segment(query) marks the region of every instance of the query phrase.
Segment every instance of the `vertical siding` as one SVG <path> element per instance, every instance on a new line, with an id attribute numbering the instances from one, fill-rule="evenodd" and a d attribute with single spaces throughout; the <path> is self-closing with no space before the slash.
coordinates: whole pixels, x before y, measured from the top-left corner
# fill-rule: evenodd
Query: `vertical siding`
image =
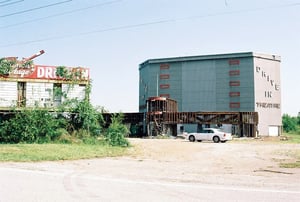
<path id="1" fill-rule="evenodd" d="M 185 62 L 182 68 L 182 111 L 216 111 L 216 70 L 215 61 L 207 60 L 203 60 L 201 61 L 193 61 Z"/>
<path id="2" fill-rule="evenodd" d="M 151 97 L 159 95 L 159 92 L 158 93 L 157 90 L 159 91 L 159 83 L 157 85 L 157 77 L 160 73 L 160 65 L 158 64 L 151 64 L 151 66 L 148 71 L 148 80 L 146 86 L 147 84 L 147 93 L 148 97 Z"/>
<path id="3" fill-rule="evenodd" d="M 143 107 L 146 103 L 147 98 L 149 97 L 148 94 L 148 80 L 149 80 L 148 76 L 148 72 L 149 68 L 141 68 L 139 74 L 139 110 L 140 112 L 144 112 L 146 111 L 145 107 Z"/>
<path id="4" fill-rule="evenodd" d="M 170 76 L 171 77 L 167 80 L 160 80 L 161 84 L 168 84 L 170 85 L 169 89 L 160 89 L 160 94 L 169 94 L 171 99 L 173 99 L 177 101 L 177 103 L 181 103 L 178 106 L 178 110 L 181 111 L 182 109 L 182 85 L 182 70 L 183 66 L 182 62 L 173 62 L 168 64 L 170 65 L 169 69 L 166 71 Z"/>
<path id="5" fill-rule="evenodd" d="M 17 98 L 17 82 L 0 81 L 0 107 L 9 107 L 16 106 Z"/>
<path id="6" fill-rule="evenodd" d="M 229 85 L 230 79 L 231 79 L 229 75 L 230 67 L 228 61 L 228 59 L 218 59 L 220 60 L 215 60 L 215 64 L 216 66 L 215 70 L 216 78 L 216 111 L 229 111 L 233 110 L 229 108 L 229 104 L 231 101 L 229 95 L 230 91 L 232 90 L 230 86 Z M 233 79 L 237 79 L 239 78 L 235 78 Z"/>
<path id="7" fill-rule="evenodd" d="M 240 82 L 241 80 L 240 87 L 240 102 L 241 104 L 240 111 L 255 111 L 254 105 L 255 106 L 254 100 L 255 102 L 254 95 L 254 90 L 255 92 L 254 85 L 253 65 L 253 57 L 248 57 L 246 58 L 241 58 L 240 71 Z"/>

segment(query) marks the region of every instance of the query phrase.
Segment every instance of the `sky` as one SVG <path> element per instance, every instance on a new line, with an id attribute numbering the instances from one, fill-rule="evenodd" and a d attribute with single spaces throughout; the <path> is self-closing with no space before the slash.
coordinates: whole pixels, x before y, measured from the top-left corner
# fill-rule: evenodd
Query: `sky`
<path id="1" fill-rule="evenodd" d="M 51 65 L 78 66 L 90 68 L 92 83 L 91 102 L 96 106 L 102 106 L 110 112 L 138 112 L 139 74 L 139 64 L 149 59 L 201 55 L 244 52 L 255 52 L 281 56 L 281 75 L 282 113 L 296 116 L 300 110 L 300 92 L 298 88 L 300 79 L 300 0 L 193 0 L 38 0 L 0 0 L 0 57 L 16 56 L 20 58 L 28 57 L 41 50 L 46 51 L 43 55 L 33 60 L 35 64 Z"/>

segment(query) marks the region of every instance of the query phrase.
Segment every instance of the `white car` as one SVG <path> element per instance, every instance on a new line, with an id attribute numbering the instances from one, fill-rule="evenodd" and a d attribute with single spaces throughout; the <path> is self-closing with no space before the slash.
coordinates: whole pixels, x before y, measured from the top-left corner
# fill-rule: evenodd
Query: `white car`
<path id="1" fill-rule="evenodd" d="M 229 140 L 232 140 L 232 135 L 229 133 L 224 132 L 219 129 L 213 128 L 205 128 L 199 133 L 188 133 L 186 138 L 190 141 L 192 142 L 197 141 L 204 141 L 208 140 L 213 141 L 216 143 L 221 142 L 225 142 Z"/>

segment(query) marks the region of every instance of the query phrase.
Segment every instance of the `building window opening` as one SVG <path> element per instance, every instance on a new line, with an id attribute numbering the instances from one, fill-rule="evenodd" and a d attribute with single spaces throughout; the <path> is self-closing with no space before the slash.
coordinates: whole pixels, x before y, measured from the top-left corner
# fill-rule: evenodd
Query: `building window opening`
<path id="1" fill-rule="evenodd" d="M 61 104 L 62 100 L 62 94 L 63 96 L 62 88 L 62 84 L 60 83 L 54 83 L 53 86 L 53 97 L 54 105 L 57 106 Z"/>
<path id="2" fill-rule="evenodd" d="M 26 105 L 26 82 L 19 82 L 17 83 L 18 97 L 17 106 L 20 107 L 25 107 Z"/>

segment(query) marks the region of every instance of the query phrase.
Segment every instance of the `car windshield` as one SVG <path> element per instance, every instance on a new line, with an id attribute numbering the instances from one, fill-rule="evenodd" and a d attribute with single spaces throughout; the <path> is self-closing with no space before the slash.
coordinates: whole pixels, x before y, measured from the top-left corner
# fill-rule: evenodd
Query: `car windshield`
<path id="1" fill-rule="evenodd" d="M 212 128 L 214 129 L 207 129 L 203 131 L 206 133 L 210 133 L 221 132 L 225 132 L 220 129 Z"/>
<path id="2" fill-rule="evenodd" d="M 224 133 L 226 132 L 221 129 L 217 128 L 205 128 L 199 132 L 204 133 L 216 133 L 219 132 Z"/>

